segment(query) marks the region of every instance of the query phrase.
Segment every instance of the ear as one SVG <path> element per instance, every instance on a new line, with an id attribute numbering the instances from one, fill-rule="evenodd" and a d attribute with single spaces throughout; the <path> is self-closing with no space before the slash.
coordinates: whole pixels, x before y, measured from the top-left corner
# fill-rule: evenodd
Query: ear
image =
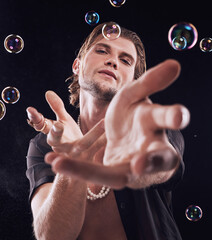
<path id="1" fill-rule="evenodd" d="M 76 58 L 73 63 L 72 68 L 73 73 L 77 75 L 79 74 L 80 64 L 80 59 L 78 58 Z"/>

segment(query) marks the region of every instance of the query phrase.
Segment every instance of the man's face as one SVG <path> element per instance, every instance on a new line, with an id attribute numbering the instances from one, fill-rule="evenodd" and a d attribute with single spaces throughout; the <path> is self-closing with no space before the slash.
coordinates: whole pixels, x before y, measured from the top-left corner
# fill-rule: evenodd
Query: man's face
<path id="1" fill-rule="evenodd" d="M 119 89 L 125 84 L 134 80 L 134 74 L 135 66 L 137 59 L 137 54 L 136 49 L 134 45 L 130 40 L 120 37 L 115 40 L 110 41 L 100 36 L 97 40 L 85 55 L 83 59 L 79 63 L 79 82 L 81 89 L 87 90 L 94 96 L 107 101 L 110 101 Z"/>

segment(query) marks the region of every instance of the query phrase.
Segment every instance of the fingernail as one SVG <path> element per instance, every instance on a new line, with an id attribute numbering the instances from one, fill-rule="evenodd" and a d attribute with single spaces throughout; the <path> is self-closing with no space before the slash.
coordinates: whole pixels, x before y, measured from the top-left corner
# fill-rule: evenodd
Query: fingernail
<path id="1" fill-rule="evenodd" d="M 32 114 L 28 111 L 27 110 L 27 115 L 30 120 L 32 119 Z"/>
<path id="2" fill-rule="evenodd" d="M 180 127 L 181 128 L 185 128 L 188 124 L 190 120 L 190 114 L 188 110 L 186 108 L 182 108 L 182 121 Z"/>

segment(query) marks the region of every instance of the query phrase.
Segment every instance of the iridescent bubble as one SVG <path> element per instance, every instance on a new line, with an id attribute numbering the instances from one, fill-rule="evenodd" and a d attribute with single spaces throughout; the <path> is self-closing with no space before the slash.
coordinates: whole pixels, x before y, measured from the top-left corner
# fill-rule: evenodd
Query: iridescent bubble
<path id="1" fill-rule="evenodd" d="M 212 50 L 212 38 L 205 38 L 201 40 L 200 43 L 200 49 L 204 52 L 211 52 Z"/>
<path id="2" fill-rule="evenodd" d="M 96 25 L 99 21 L 100 18 L 98 13 L 94 11 L 90 11 L 86 13 L 85 18 L 86 23 L 88 23 L 90 25 Z"/>
<path id="3" fill-rule="evenodd" d="M 187 43 L 186 47 L 182 50 L 191 49 L 195 45 L 198 39 L 198 34 L 197 30 L 193 24 L 185 22 L 181 22 L 176 24 L 171 27 L 168 33 L 168 40 L 171 46 L 173 47 L 173 45 L 172 43 L 175 38 L 179 39 L 183 37 L 184 37 Z M 177 50 L 181 50 L 183 49 L 179 49 Z"/>
<path id="4" fill-rule="evenodd" d="M 185 38 L 183 37 L 175 37 L 172 42 L 172 47 L 176 50 L 180 50 L 178 51 L 185 49 L 187 45 L 187 42 Z"/>
<path id="5" fill-rule="evenodd" d="M 113 40 L 117 39 L 120 35 L 121 33 L 121 29 L 119 25 L 114 22 L 109 22 L 111 23 L 105 24 L 104 25 L 102 29 L 102 33 L 105 39 L 109 40 Z"/>
<path id="6" fill-rule="evenodd" d="M 22 38 L 18 35 L 14 34 L 10 34 L 12 35 L 7 36 L 4 41 L 4 46 L 6 50 L 10 53 L 15 53 L 15 54 L 19 53 L 23 50 L 24 46 L 24 42 Z"/>
<path id="7" fill-rule="evenodd" d="M 14 104 L 15 103 L 20 99 L 20 93 L 18 89 L 14 87 L 9 86 L 5 88 L 4 88 L 1 94 L 3 101 L 6 103 Z"/>
<path id="8" fill-rule="evenodd" d="M 3 102 L 0 100 L 0 119 L 1 121 L 4 117 L 6 112 L 6 108 Z"/>
<path id="9" fill-rule="evenodd" d="M 119 7 L 123 5 L 126 1 L 127 0 L 109 0 L 112 6 L 117 7 Z"/>
<path id="10" fill-rule="evenodd" d="M 201 219 L 202 217 L 202 211 L 200 207 L 195 205 L 191 205 L 187 207 L 185 213 L 186 216 L 188 220 L 195 222 Z"/>

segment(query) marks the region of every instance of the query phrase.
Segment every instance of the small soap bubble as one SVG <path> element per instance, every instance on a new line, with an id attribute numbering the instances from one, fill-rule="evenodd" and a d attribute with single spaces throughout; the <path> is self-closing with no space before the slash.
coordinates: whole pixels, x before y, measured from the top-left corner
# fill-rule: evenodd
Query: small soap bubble
<path id="1" fill-rule="evenodd" d="M 14 87 L 9 86 L 9 87 L 4 88 L 1 94 L 2 98 L 5 103 L 13 104 L 17 102 L 20 98 L 20 93 L 18 89 Z"/>
<path id="2" fill-rule="evenodd" d="M 115 7 L 119 7 L 123 5 L 126 1 L 127 0 L 109 0 L 112 6 Z"/>
<path id="3" fill-rule="evenodd" d="M 4 103 L 0 100 L 0 119 L 1 121 L 4 117 L 6 112 L 6 108 Z"/>
<path id="4" fill-rule="evenodd" d="M 176 50 L 180 50 L 178 51 L 185 49 L 187 45 L 187 42 L 185 38 L 183 37 L 175 37 L 172 42 L 172 47 Z"/>
<path id="5" fill-rule="evenodd" d="M 106 25 L 105 23 L 102 29 L 102 33 L 105 39 L 109 40 L 113 40 L 117 39 L 120 35 L 121 33 L 121 29 L 119 25 L 113 22 L 107 24 Z"/>
<path id="6" fill-rule="evenodd" d="M 186 216 L 188 220 L 193 221 L 191 222 L 195 222 L 201 219 L 202 217 L 202 211 L 200 207 L 195 205 L 191 205 L 187 207 L 185 213 Z"/>
<path id="7" fill-rule="evenodd" d="M 96 25 L 99 21 L 100 18 L 98 13 L 94 11 L 90 11 L 86 13 L 85 18 L 86 23 L 88 23 L 90 25 Z"/>
<path id="8" fill-rule="evenodd" d="M 171 46 L 176 50 L 182 50 L 191 49 L 196 43 L 198 38 L 198 34 L 197 30 L 193 24 L 185 22 L 181 22 L 176 24 L 171 27 L 168 33 L 168 40 Z M 174 48 L 173 41 L 173 40 L 177 38 L 177 39 L 181 39 L 185 38 L 186 42 L 186 46 L 182 49 L 181 48 L 177 49 Z"/>
<path id="9" fill-rule="evenodd" d="M 10 53 L 15 53 L 15 54 L 19 53 L 23 50 L 24 46 L 24 42 L 22 38 L 18 35 L 14 34 L 10 34 L 12 35 L 7 36 L 4 41 L 4 46 L 6 50 Z"/>
<path id="10" fill-rule="evenodd" d="M 212 50 L 212 38 L 203 38 L 200 42 L 200 49 L 204 52 L 211 52 Z"/>

